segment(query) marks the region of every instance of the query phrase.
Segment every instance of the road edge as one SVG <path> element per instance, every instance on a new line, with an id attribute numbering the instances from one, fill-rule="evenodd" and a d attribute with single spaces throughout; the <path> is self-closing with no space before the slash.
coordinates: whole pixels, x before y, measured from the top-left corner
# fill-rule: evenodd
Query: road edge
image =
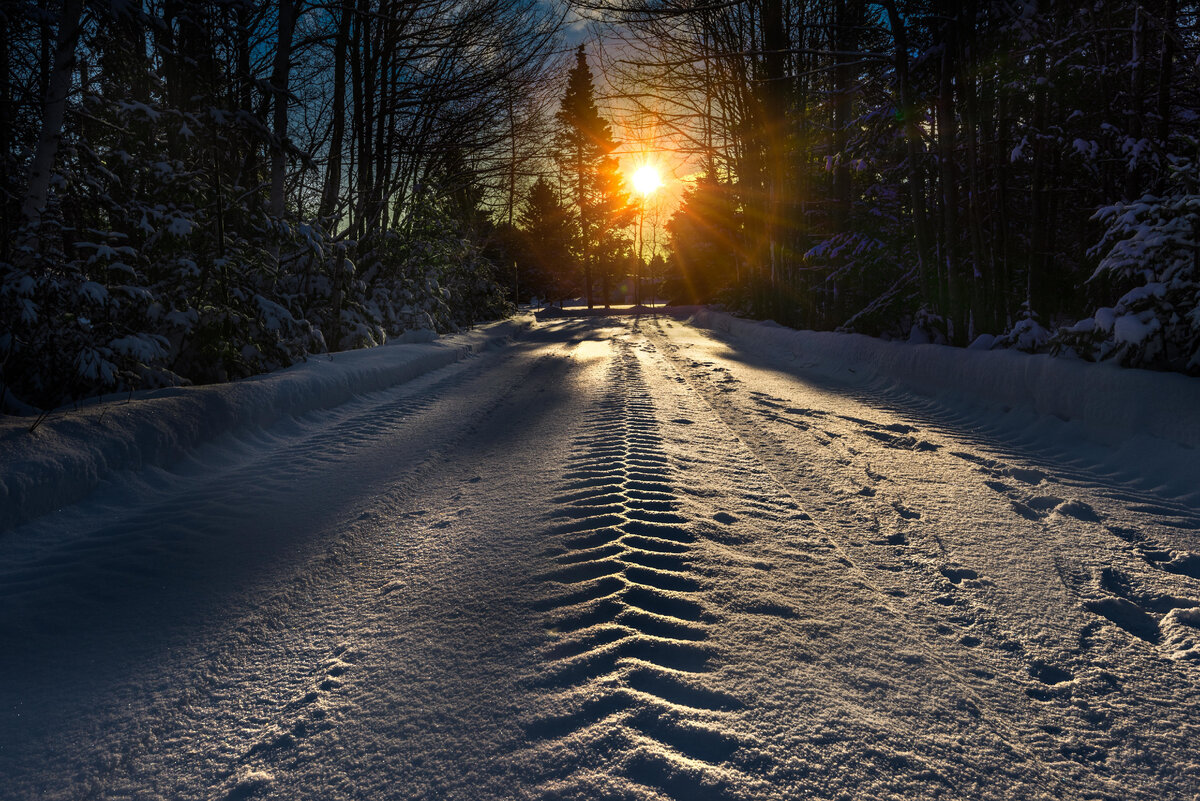
<path id="1" fill-rule="evenodd" d="M 340 405 L 354 397 L 399 385 L 484 351 L 506 345 L 530 327 L 531 320 L 521 317 L 484 325 L 473 330 L 417 344 L 400 343 L 327 355 L 311 355 L 307 360 L 278 371 L 229 383 L 138 392 L 126 399 L 88 404 L 79 409 L 53 414 L 31 433 L 28 418 L 0 418 L 0 533 L 84 499 L 112 474 L 151 467 L 168 468 L 208 441 L 243 428 L 266 428 L 286 418 Z"/>

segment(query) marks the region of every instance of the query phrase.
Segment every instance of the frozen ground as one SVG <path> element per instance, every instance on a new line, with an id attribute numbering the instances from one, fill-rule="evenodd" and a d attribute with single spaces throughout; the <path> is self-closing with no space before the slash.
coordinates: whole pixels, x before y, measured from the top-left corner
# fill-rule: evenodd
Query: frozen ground
<path id="1" fill-rule="evenodd" d="M 971 353 L 935 369 L 906 351 L 868 353 L 847 339 L 827 340 L 705 315 L 701 328 L 670 319 L 555 319 L 532 325 L 508 345 L 482 349 L 391 387 L 292 409 L 294 389 L 273 394 L 276 414 L 218 425 L 159 459 L 140 459 L 140 445 L 86 444 L 106 430 L 97 410 L 45 425 L 50 453 L 84 452 L 94 471 L 41 466 L 79 501 L 35 517 L 13 499 L 44 496 L 12 475 L 30 454 L 5 441 L 1 467 L 13 526 L 0 534 L 0 790 L 2 798 L 794 799 L 798 798 L 1195 799 L 1200 788 L 1200 522 L 1197 390 L 1178 377 L 1125 378 L 1014 364 L 1047 396 L 1026 404 Z M 152 398 L 120 409 L 128 436 L 185 425 Z M 440 346 L 393 351 L 402 360 Z"/>

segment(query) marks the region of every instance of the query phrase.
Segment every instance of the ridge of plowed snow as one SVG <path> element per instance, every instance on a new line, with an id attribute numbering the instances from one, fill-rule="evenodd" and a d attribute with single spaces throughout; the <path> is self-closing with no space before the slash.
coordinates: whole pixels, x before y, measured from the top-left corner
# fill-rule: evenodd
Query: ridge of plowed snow
<path id="1" fill-rule="evenodd" d="M 985 351 L 884 341 L 856 334 L 792 330 L 773 323 L 746 320 L 700 308 L 687 321 L 719 338 L 728 337 L 743 359 L 750 357 L 806 380 L 845 391 L 872 404 L 882 403 L 932 423 L 976 430 L 982 437 L 1034 448 L 1060 464 L 1063 457 L 1092 473 L 1103 474 L 1188 504 L 1200 503 L 1200 485 L 1195 480 L 1200 462 L 1200 380 L 1186 376 L 1010 351 Z M 920 450 L 921 443 L 908 443 L 904 432 L 874 431 L 869 436 Z"/>
<path id="2" fill-rule="evenodd" d="M 734 335 L 750 348 L 772 348 L 812 362 L 804 366 L 861 383 L 878 377 L 902 382 L 923 394 L 950 392 L 973 396 L 994 405 L 1029 406 L 1039 414 L 1083 423 L 1091 433 L 1107 440 L 1141 434 L 1200 448 L 1200 380 L 1178 374 L 1164 373 L 1009 350 L 982 351 L 938 345 L 889 342 L 863 335 L 788 329 L 769 321 L 749 321 L 702 307 L 689 320 L 693 325 Z M 847 376 L 848 370 L 859 375 Z"/>
<path id="3" fill-rule="evenodd" d="M 0 531 L 82 499 L 109 476 L 118 471 L 167 466 L 216 437 L 241 428 L 270 426 L 282 419 L 340 405 L 355 396 L 391 387 L 452 363 L 516 335 L 527 323 L 505 320 L 471 332 L 418 343 L 398 342 L 381 347 L 312 356 L 306 361 L 272 373 L 223 384 L 173 388 L 134 393 L 131 404 L 121 400 L 85 405 L 81 410 L 55 412 L 31 433 L 28 418 L 0 417 Z"/>

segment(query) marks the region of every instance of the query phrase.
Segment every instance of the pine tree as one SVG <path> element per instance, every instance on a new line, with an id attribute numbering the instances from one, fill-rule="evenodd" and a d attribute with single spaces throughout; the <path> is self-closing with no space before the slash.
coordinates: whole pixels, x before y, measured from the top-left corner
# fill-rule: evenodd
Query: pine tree
<path id="1" fill-rule="evenodd" d="M 686 192 L 679 208 L 665 226 L 670 236 L 673 255 L 669 290 L 672 300 L 682 303 L 710 303 L 718 291 L 734 281 L 737 274 L 739 253 L 739 222 L 728 188 L 706 175 Z"/>
<path id="2" fill-rule="evenodd" d="M 524 283 L 528 286 L 541 286 L 543 291 L 560 297 L 569 292 L 573 284 L 570 273 L 571 247 L 577 236 L 570 212 L 561 202 L 556 192 L 545 178 L 539 177 L 530 189 L 525 204 L 518 217 L 526 258 Z"/>
<path id="3" fill-rule="evenodd" d="M 629 267 L 631 257 L 632 238 L 628 233 L 635 221 L 636 209 L 625 183 L 618 159 L 612 155 L 600 161 L 596 177 L 596 200 L 592 215 L 596 222 L 595 243 L 595 261 L 600 275 L 602 296 L 605 308 L 609 306 L 612 296 L 612 284 L 618 270 L 627 276 L 631 271 Z"/>
<path id="4" fill-rule="evenodd" d="M 577 62 L 568 75 L 568 85 L 556 117 L 558 125 L 554 141 L 554 157 L 564 178 L 575 209 L 577 238 L 574 254 L 582 266 L 584 288 L 588 307 L 593 308 L 593 269 L 600 257 L 601 243 L 611 227 L 605 218 L 612 203 L 605 203 L 606 175 L 606 161 L 617 145 L 613 139 L 610 125 L 602 118 L 595 103 L 592 73 L 587 63 L 585 51 L 581 44 L 577 52 Z"/>

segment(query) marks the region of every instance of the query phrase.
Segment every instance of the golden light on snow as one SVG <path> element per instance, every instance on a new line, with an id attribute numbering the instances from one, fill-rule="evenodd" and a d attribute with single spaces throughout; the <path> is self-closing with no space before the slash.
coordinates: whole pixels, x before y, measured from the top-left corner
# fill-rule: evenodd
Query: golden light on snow
<path id="1" fill-rule="evenodd" d="M 648 163 L 642 165 L 636 169 L 631 178 L 634 187 L 636 191 L 643 195 L 649 195 L 663 185 L 658 169 L 653 165 Z"/>

